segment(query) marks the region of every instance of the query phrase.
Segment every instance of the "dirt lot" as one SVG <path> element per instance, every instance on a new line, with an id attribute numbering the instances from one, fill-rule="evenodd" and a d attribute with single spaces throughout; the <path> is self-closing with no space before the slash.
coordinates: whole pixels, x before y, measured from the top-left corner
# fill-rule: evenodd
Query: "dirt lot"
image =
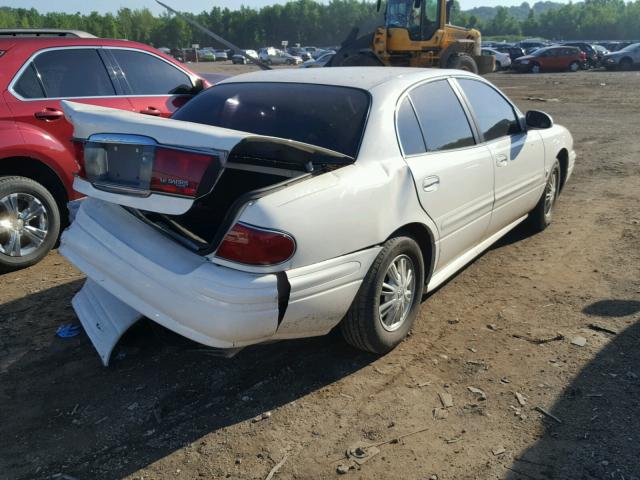
<path id="1" fill-rule="evenodd" d="M 60 324 L 77 321 L 69 304 L 83 277 L 55 252 L 34 268 L 0 277 L 0 479 L 66 478 L 87 479 L 264 479 L 275 465 L 285 459 L 274 479 L 338 478 L 337 467 L 354 465 L 343 478 L 378 479 L 640 479 L 640 95 L 640 73 L 581 72 L 574 74 L 523 75 L 495 74 L 490 77 L 524 109 L 544 109 L 574 133 L 579 158 L 575 173 L 560 199 L 552 227 L 533 237 L 518 228 L 426 300 L 411 337 L 382 359 L 347 348 L 338 335 L 248 348 L 231 359 L 218 358 L 200 347 L 143 323 L 127 335 L 111 368 L 103 368 L 86 335 L 61 340 L 53 334 Z M 345 449 L 358 442 L 378 445 L 379 453 L 361 466 L 343 460 Z M 441 407 L 440 393 L 450 393 L 453 405 L 435 420 L 434 409 Z M 232 74 L 250 67 L 206 67 Z M 605 326 L 618 334 L 592 330 L 590 324 Z M 577 335 L 587 339 L 583 347 L 570 344 Z M 469 391 L 469 386 L 481 389 L 487 397 Z M 560 421 L 536 410 L 540 406 Z M 526 405 L 520 405 L 515 393 L 521 394 Z"/>

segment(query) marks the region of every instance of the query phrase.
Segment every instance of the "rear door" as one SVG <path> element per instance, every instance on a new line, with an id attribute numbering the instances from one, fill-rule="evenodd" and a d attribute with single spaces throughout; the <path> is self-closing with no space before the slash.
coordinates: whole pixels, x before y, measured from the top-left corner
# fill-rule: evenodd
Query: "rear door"
<path id="1" fill-rule="evenodd" d="M 468 103 L 483 141 L 492 154 L 495 174 L 495 201 L 489 229 L 490 234 L 497 232 L 528 212 L 534 207 L 540 197 L 545 182 L 544 161 L 545 157 L 544 146 L 537 131 L 522 131 L 518 113 L 510 102 L 490 84 L 471 78 L 458 78 L 457 81 Z"/>
<path id="2" fill-rule="evenodd" d="M 109 54 L 116 67 L 118 81 L 121 85 L 134 111 L 145 114 L 156 116 L 168 117 L 178 108 L 187 102 L 192 96 L 191 92 L 194 86 L 192 78 L 184 71 L 161 57 L 145 51 L 125 48 L 105 48 L 105 52 Z"/>
<path id="3" fill-rule="evenodd" d="M 476 138 L 462 104 L 448 81 L 444 79 L 423 84 L 414 88 L 402 99 L 397 114 L 397 130 L 405 159 L 411 170 L 421 205 L 437 226 L 439 235 L 440 253 L 436 269 L 440 269 L 477 244 L 485 237 L 490 219 L 493 200 L 493 171 L 491 154 L 487 148 L 476 144 Z"/>

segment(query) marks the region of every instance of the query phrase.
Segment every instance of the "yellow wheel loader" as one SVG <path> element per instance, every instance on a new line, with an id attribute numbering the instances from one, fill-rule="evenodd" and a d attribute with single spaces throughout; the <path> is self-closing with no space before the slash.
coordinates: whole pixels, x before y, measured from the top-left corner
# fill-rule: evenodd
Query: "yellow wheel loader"
<path id="1" fill-rule="evenodd" d="M 373 32 L 358 38 L 358 29 L 354 28 L 334 57 L 326 66 L 400 66 L 460 69 L 482 74 L 492 72 L 496 66 L 494 56 L 481 56 L 481 35 L 478 30 L 449 25 L 449 19 L 453 0 L 387 0 L 384 26 L 377 27 Z M 378 0 L 378 11 L 382 1 Z"/>

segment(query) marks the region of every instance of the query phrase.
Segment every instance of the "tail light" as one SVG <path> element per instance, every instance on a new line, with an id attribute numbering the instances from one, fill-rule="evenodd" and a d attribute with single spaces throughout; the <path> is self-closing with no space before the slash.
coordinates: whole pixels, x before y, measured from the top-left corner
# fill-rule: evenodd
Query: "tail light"
<path id="1" fill-rule="evenodd" d="M 223 259 L 250 265 L 275 265 L 286 261 L 294 254 L 296 247 L 295 240 L 289 234 L 279 231 L 262 229 L 241 223 L 237 223 L 231 228 L 222 241 L 215 255 Z"/>
<path id="2" fill-rule="evenodd" d="M 75 154 L 79 165 L 78 175 L 92 183 L 98 189 L 143 196 L 153 193 L 159 193 L 194 198 L 204 195 L 211 190 L 220 173 L 222 152 L 201 152 L 160 146 L 142 137 L 121 135 L 114 141 L 115 135 L 110 136 L 94 135 L 87 141 L 74 141 Z"/>

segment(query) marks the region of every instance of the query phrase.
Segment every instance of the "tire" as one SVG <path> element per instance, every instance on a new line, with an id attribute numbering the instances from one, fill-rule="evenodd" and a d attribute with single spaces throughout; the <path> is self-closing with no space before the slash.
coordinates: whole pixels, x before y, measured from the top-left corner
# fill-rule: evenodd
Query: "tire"
<path id="1" fill-rule="evenodd" d="M 576 61 L 574 61 L 570 63 L 568 69 L 572 72 L 577 72 L 579 69 L 580 71 L 580 63 Z"/>
<path id="2" fill-rule="evenodd" d="M 28 267 L 40 261 L 54 246 L 59 236 L 61 223 L 59 207 L 50 192 L 40 184 L 28 178 L 16 176 L 0 177 L 0 219 L 6 224 L 0 228 L 0 272 L 6 272 Z M 25 217 L 30 211 L 37 214 L 27 221 Z"/>
<path id="3" fill-rule="evenodd" d="M 478 75 L 478 67 L 474 59 L 470 56 L 466 54 L 456 54 L 451 57 L 447 62 L 447 68 L 451 69 L 455 69 L 468 71 Z"/>
<path id="4" fill-rule="evenodd" d="M 288 59 L 286 63 L 288 64 L 286 65 L 292 65 L 296 62 L 292 61 L 294 60 Z"/>
<path id="5" fill-rule="evenodd" d="M 531 73 L 533 73 L 537 74 L 541 72 L 541 68 L 540 64 L 536 63 L 533 63 L 531 66 L 531 70 L 530 68 Z"/>
<path id="6" fill-rule="evenodd" d="M 545 188 L 541 197 L 534 209 L 530 212 L 527 220 L 529 227 L 532 232 L 541 232 L 549 226 L 552 220 L 553 212 L 554 207 L 560 192 L 561 176 L 560 166 L 558 160 L 556 160 L 549 175 Z"/>
<path id="7" fill-rule="evenodd" d="M 619 66 L 619 68 L 624 71 L 629 71 L 632 69 L 633 63 L 631 59 L 629 58 L 624 58 L 620 61 Z"/>
<path id="8" fill-rule="evenodd" d="M 378 354 L 387 353 L 399 344 L 410 331 L 420 305 L 424 283 L 424 263 L 421 251 L 417 243 L 411 237 L 399 236 L 388 240 L 370 268 L 346 316 L 341 323 L 341 331 L 346 341 L 358 349 Z M 397 296 L 397 291 L 391 287 L 396 283 L 387 277 L 393 276 L 391 264 L 400 266 L 403 261 L 406 267 L 405 271 L 413 271 L 412 282 L 407 289 L 412 291 L 410 298 Z M 392 306 L 386 308 L 386 317 L 380 315 L 381 299 Z M 398 299 L 404 298 L 404 309 Z M 384 290 L 390 293 L 383 293 L 383 283 L 388 286 Z M 395 310 L 395 305 L 400 305 L 400 310 Z M 405 281 L 410 276 L 404 275 Z"/>

